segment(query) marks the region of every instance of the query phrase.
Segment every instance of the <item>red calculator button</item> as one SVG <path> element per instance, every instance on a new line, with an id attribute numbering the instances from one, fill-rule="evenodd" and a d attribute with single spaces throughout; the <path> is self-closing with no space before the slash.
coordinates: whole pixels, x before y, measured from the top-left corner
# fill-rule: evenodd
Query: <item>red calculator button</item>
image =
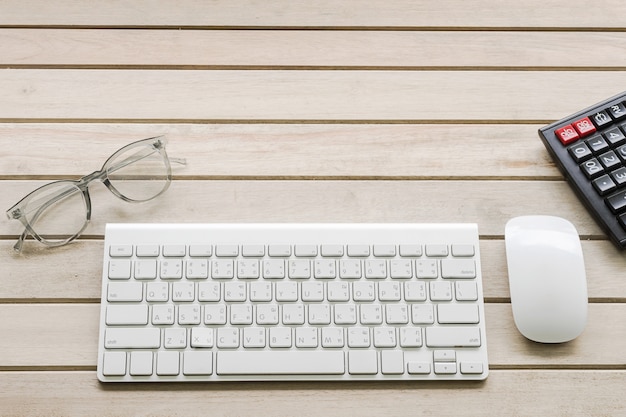
<path id="1" fill-rule="evenodd" d="M 580 138 L 579 134 L 577 132 L 572 125 L 567 125 L 563 127 L 555 130 L 555 134 L 564 145 L 574 141 Z"/>
<path id="2" fill-rule="evenodd" d="M 588 117 L 585 117 L 585 118 L 578 120 L 572 124 L 581 137 L 583 137 L 595 132 L 596 130 L 595 126 L 593 124 Z"/>

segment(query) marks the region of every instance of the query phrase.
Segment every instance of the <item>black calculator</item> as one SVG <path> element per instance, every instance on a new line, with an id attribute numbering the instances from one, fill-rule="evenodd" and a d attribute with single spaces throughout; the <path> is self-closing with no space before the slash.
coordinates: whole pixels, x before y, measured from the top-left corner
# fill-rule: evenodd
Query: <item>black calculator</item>
<path id="1" fill-rule="evenodd" d="M 621 249 L 626 248 L 626 91 L 615 96 L 539 129 L 539 135 L 558 166 L 580 199 L 615 244 Z"/>

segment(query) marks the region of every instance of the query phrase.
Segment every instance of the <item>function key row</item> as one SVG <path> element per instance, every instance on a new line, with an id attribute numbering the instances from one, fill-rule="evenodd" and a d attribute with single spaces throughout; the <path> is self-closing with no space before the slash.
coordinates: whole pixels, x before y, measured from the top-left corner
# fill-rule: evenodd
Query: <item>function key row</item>
<path id="1" fill-rule="evenodd" d="M 555 130 L 555 134 L 564 146 L 580 139 L 592 135 L 599 129 L 603 129 L 615 122 L 626 118 L 626 102 L 620 102 L 612 105 L 604 109 L 577 120 L 560 128 Z"/>
<path id="2" fill-rule="evenodd" d="M 433 244 L 424 246 L 408 244 L 398 245 L 333 245 L 329 244 L 321 245 L 282 245 L 278 244 L 264 245 L 240 245 L 224 244 L 222 245 L 125 245 L 111 245 L 109 249 L 109 256 L 115 258 L 122 258 L 134 256 L 152 258 L 162 255 L 164 257 L 183 257 L 187 255 L 191 257 L 239 257 L 289 257 L 293 255 L 297 257 L 315 257 L 319 255 L 323 257 L 367 257 L 371 256 L 380 257 L 394 257 L 398 254 L 402 257 L 420 257 L 424 254 L 429 257 L 446 257 L 450 254 L 455 257 L 471 257 L 475 255 L 474 245 L 461 244 L 445 245 Z"/>

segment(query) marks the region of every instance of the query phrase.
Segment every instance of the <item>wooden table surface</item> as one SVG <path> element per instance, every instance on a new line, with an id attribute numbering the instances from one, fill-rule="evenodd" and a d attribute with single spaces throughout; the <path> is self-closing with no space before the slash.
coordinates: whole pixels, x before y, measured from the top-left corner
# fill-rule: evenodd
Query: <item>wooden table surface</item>
<path id="1" fill-rule="evenodd" d="M 187 158 L 187 167 L 175 167 L 173 186 L 155 201 L 138 205 L 123 203 L 98 184 L 91 187 L 94 219 L 79 242 L 50 251 L 29 240 L 20 256 L 11 249 L 22 229 L 17 221 L 2 220 L 0 232 L 0 415 L 193 415 L 316 416 L 343 415 L 626 416 L 626 256 L 614 248 L 578 201 L 547 154 L 536 129 L 626 89 L 626 4 L 621 0 L 518 1 L 307 0 L 121 1 L 109 2 L 7 0 L 0 3 L 0 207 L 7 209 L 34 188 L 56 179 L 74 179 L 98 169 L 112 152 L 131 141 L 166 133 L 169 155 Z M 148 222 L 476 222 L 481 239 L 490 376 L 482 383 L 332 383 L 100 384 L 95 377 L 104 225 L 108 222 Z M 556 214 L 572 221 L 580 233 L 585 257 L 590 302 L 588 327 L 576 341 L 560 345 L 543 345 L 527 341 L 517 331 L 512 320 L 503 234 L 506 221 L 524 214 Z"/>

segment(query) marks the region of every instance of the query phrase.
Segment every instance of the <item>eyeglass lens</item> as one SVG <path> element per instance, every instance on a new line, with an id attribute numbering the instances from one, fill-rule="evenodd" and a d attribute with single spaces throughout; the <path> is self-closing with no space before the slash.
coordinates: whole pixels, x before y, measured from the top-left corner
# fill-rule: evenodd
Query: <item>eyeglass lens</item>
<path id="1" fill-rule="evenodd" d="M 56 182 L 41 188 L 25 205 L 23 211 L 27 221 L 40 238 L 52 244 L 65 242 L 83 229 L 87 221 L 87 205 L 82 192 L 76 185 L 70 182 Z"/>
<path id="2" fill-rule="evenodd" d="M 168 187 L 170 179 L 167 161 L 159 151 L 152 146 L 143 146 L 132 147 L 126 151 L 114 155 L 106 164 L 105 169 L 111 186 L 124 198 L 134 201 L 145 201 L 154 198 Z"/>

